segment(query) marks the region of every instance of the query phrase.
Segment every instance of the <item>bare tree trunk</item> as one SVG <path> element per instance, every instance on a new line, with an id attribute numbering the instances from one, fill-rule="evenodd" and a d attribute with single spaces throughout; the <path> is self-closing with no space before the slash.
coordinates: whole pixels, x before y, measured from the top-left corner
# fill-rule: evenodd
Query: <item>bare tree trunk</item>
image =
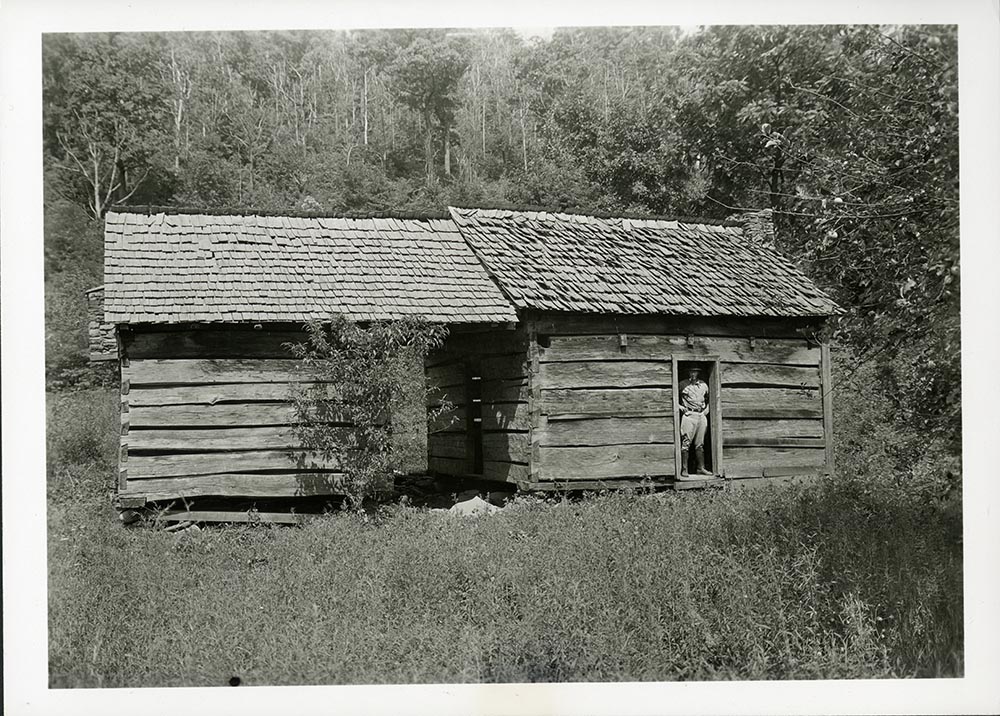
<path id="1" fill-rule="evenodd" d="M 451 176 L 450 138 L 450 128 L 446 127 L 444 130 L 444 171 L 446 176 Z"/>
<path id="2" fill-rule="evenodd" d="M 519 114 L 522 144 L 522 152 L 523 168 L 526 173 L 528 169 L 528 161 L 525 117 L 526 111 L 522 104 Z"/>
<path id="3" fill-rule="evenodd" d="M 368 145 L 369 122 L 368 105 L 368 71 L 366 67 L 364 74 L 363 97 L 363 110 L 364 114 L 363 121 L 364 128 L 363 133 L 364 141 L 364 145 Z"/>
<path id="4" fill-rule="evenodd" d="M 100 166 L 98 157 L 92 147 L 91 152 L 92 156 L 93 178 L 93 208 L 95 218 L 99 218 L 102 214 L 102 204 L 100 194 Z"/>
<path id="5" fill-rule="evenodd" d="M 433 178 L 433 128 L 429 111 L 424 111 L 425 133 L 425 164 L 426 174 L 428 182 Z"/>

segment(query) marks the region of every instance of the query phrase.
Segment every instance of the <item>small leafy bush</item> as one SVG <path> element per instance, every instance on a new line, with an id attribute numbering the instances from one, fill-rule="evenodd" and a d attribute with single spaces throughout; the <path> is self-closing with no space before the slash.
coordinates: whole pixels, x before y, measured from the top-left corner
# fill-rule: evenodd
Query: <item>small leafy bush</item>
<path id="1" fill-rule="evenodd" d="M 392 490 L 394 472 L 413 459 L 408 443 L 418 437 L 405 418 L 416 405 L 422 413 L 430 387 L 424 378 L 423 361 L 428 352 L 441 346 L 447 334 L 446 327 L 417 318 L 361 325 L 336 315 L 329 323 L 311 322 L 307 327 L 307 341 L 289 346 L 294 356 L 300 359 L 318 380 L 295 394 L 294 404 L 299 422 L 298 433 L 304 448 L 326 460 L 335 460 L 344 472 L 344 490 L 350 502 L 358 507 L 365 498 L 385 496 Z M 447 406 L 432 412 L 430 419 Z"/>

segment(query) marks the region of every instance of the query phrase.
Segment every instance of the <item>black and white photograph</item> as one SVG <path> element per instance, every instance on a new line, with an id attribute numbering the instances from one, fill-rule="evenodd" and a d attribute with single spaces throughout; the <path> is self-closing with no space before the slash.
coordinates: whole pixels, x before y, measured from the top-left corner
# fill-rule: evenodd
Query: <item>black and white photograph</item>
<path id="1" fill-rule="evenodd" d="M 31 642 L 34 673 L 4 698 L 7 713 L 76 713 L 143 709 L 155 713 L 403 713 L 436 707 L 436 713 L 984 713 L 998 707 L 996 607 L 996 468 L 987 457 L 996 434 L 995 310 L 997 147 L 998 108 L 995 65 L 979 87 L 968 79 L 998 57 L 996 3 L 967 3 L 967 12 L 806 21 L 768 9 L 719 17 L 657 10 L 575 16 L 570 7 L 478 17 L 428 8 L 432 21 L 388 3 L 379 16 L 292 13 L 252 22 L 203 21 L 183 3 L 184 25 L 124 5 L 125 27 L 93 17 L 70 28 L 17 2 L 6 16 L 34 29 L 32 67 L 19 78 L 4 54 L 4 92 L 25 81 L 3 124 L 4 152 L 32 170 L 21 187 L 8 162 L 4 176 L 4 622 L 6 672 L 24 655 L 9 645 Z M 350 702 L 293 687 L 349 687 L 392 701 Z M 726 688 L 759 690 L 749 701 Z M 19 206 L 37 214 L 21 228 Z"/>

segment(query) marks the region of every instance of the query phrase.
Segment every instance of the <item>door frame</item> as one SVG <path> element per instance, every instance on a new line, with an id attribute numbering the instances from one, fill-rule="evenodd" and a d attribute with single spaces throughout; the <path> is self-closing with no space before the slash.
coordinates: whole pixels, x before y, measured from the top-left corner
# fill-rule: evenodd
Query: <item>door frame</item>
<path id="1" fill-rule="evenodd" d="M 674 447 L 675 479 L 681 475 L 681 452 L 679 400 L 679 362 L 710 363 L 711 367 L 708 383 L 709 387 L 709 427 L 711 431 L 711 455 L 714 476 L 724 477 L 721 401 L 721 369 L 720 356 L 695 353 L 674 353 L 671 357 L 672 382 L 671 382 Z"/>

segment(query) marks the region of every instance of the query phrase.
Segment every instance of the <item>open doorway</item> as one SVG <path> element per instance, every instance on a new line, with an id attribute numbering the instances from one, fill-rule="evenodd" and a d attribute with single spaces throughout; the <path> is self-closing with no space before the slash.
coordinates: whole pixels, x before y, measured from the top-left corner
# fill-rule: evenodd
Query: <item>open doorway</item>
<path id="1" fill-rule="evenodd" d="M 676 459 L 677 475 L 701 476 L 708 478 L 721 475 L 721 436 L 719 367 L 717 358 L 705 359 L 675 359 L 675 388 L 674 393 L 675 417 Z M 682 416 L 681 405 L 689 415 L 687 420 Z M 699 413 L 704 416 L 700 421 L 696 417 Z"/>

